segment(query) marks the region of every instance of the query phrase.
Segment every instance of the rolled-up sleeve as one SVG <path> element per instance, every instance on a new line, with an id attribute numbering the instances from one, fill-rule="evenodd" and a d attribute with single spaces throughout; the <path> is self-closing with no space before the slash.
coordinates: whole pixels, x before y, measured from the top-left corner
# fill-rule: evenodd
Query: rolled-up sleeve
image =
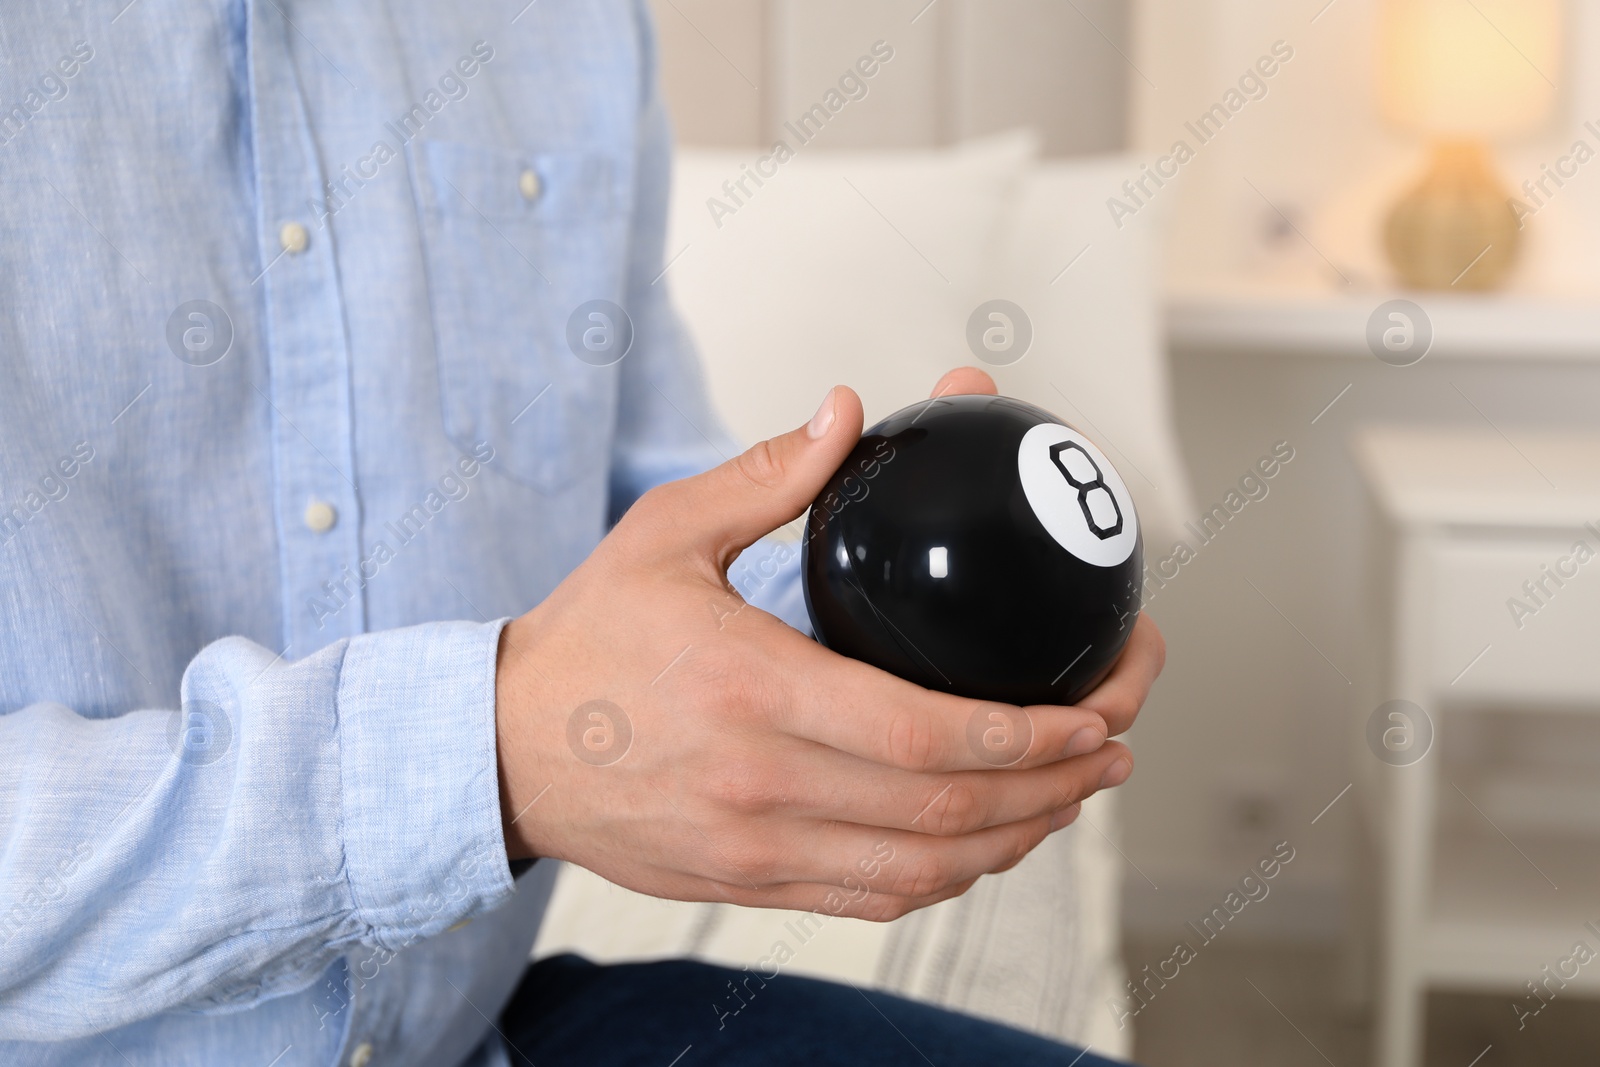
<path id="1" fill-rule="evenodd" d="M 500 904 L 512 890 L 498 800 L 494 720 L 495 662 L 502 622 L 434 623 L 341 640 L 293 664 L 240 637 L 217 641 L 194 658 L 183 678 L 181 707 L 90 719 L 58 704 L 35 704 L 0 718 L 0 832 L 0 1037 L 41 1041 L 83 1036 L 174 1008 L 232 1010 L 309 986 L 334 958 L 360 945 L 393 952 Z"/>

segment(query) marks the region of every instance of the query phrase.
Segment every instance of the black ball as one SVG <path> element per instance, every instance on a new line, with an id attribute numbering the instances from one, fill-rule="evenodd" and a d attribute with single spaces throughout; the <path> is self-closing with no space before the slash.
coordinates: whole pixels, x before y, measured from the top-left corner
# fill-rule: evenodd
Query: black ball
<path id="1" fill-rule="evenodd" d="M 1042 408 L 1004 396 L 955 396 L 926 401 L 898 412 L 869 429 L 811 506 L 802 546 L 803 588 L 816 637 L 827 647 L 934 690 L 1014 704 L 1073 704 L 1105 677 L 1125 646 L 1141 606 L 1142 536 L 1128 488 L 1102 452 L 1082 434 Z"/>

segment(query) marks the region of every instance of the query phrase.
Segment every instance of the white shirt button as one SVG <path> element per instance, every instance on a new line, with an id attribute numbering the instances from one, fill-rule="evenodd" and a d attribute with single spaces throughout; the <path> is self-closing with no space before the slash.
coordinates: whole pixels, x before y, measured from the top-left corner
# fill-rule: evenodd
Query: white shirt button
<path id="1" fill-rule="evenodd" d="M 368 1042 L 362 1042 L 354 1048 L 349 1058 L 349 1067 L 368 1067 L 373 1057 L 373 1046 Z"/>
<path id="2" fill-rule="evenodd" d="M 518 187 L 521 194 L 527 201 L 534 201 L 539 197 L 542 191 L 542 183 L 536 171 L 531 168 L 523 170 L 519 178 Z"/>
<path id="3" fill-rule="evenodd" d="M 283 224 L 279 232 L 280 244 L 285 251 L 292 255 L 302 253 L 309 245 L 309 233 L 305 226 L 298 222 L 292 221 Z"/>
<path id="4" fill-rule="evenodd" d="M 319 534 L 325 533 L 334 527 L 337 521 L 337 511 L 330 503 L 319 500 L 313 500 L 307 504 L 304 514 L 304 520 L 307 527 L 312 531 Z"/>

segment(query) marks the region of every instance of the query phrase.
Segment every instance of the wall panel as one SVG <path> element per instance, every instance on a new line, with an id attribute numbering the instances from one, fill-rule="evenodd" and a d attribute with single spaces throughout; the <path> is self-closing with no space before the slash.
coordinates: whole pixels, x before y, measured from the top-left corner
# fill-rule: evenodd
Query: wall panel
<path id="1" fill-rule="evenodd" d="M 1133 68 L 1130 18 L 1125 0 L 781 0 L 652 0 L 660 30 L 663 79 L 683 144 L 756 147 L 771 141 L 783 124 L 818 104 L 848 69 L 880 40 L 894 49 L 894 58 L 871 80 L 866 97 L 850 103 L 829 124 L 818 144 L 837 148 L 929 146 L 1025 125 L 1039 130 L 1047 155 L 1110 151 L 1125 144 L 1131 79 L 1144 77 Z"/>

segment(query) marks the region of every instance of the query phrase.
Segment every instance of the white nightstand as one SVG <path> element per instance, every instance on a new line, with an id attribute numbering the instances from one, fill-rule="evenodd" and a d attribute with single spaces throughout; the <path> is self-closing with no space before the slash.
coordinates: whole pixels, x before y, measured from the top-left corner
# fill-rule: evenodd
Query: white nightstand
<path id="1" fill-rule="evenodd" d="M 1414 1067 L 1421 1062 L 1424 993 L 1434 987 L 1505 993 L 1509 1010 L 1581 940 L 1600 950 L 1585 924 L 1600 918 L 1600 842 L 1560 831 L 1557 804 L 1539 802 L 1541 783 L 1495 792 L 1445 758 L 1444 736 L 1471 736 L 1471 718 L 1526 716 L 1527 732 L 1562 715 L 1600 713 L 1600 437 L 1517 432 L 1515 444 L 1493 430 L 1367 428 L 1353 440 L 1358 461 L 1381 516 L 1374 584 L 1387 659 L 1385 699 L 1408 700 L 1424 710 L 1434 733 L 1426 755 L 1407 763 L 1405 720 L 1382 717 L 1382 728 L 1394 727 L 1388 759 L 1362 754 L 1368 829 L 1379 860 L 1378 872 L 1352 871 L 1352 882 L 1377 895 L 1377 1067 Z M 1560 993 L 1569 996 L 1600 992 L 1599 960 L 1580 969 Z M 1572 548 L 1581 539 L 1597 554 L 1579 565 Z M 1537 610 L 1517 620 L 1508 602 L 1514 597 Z M 1416 721 L 1410 741 L 1417 745 L 1426 723 Z M 1536 582 L 1536 601 L 1522 583 Z"/>
<path id="2" fill-rule="evenodd" d="M 1336 356 L 1366 361 L 1374 357 L 1364 338 L 1369 318 L 1377 306 L 1396 298 L 1413 299 L 1426 310 L 1434 336 L 1428 360 L 1519 363 L 1538 361 L 1590 363 L 1600 357 L 1600 291 L 1544 295 L 1520 293 L 1474 294 L 1352 290 L 1340 291 L 1322 283 L 1267 277 L 1246 278 L 1225 276 L 1186 280 L 1174 285 L 1166 300 L 1167 337 L 1176 349 L 1266 353 L 1295 357 Z"/>

